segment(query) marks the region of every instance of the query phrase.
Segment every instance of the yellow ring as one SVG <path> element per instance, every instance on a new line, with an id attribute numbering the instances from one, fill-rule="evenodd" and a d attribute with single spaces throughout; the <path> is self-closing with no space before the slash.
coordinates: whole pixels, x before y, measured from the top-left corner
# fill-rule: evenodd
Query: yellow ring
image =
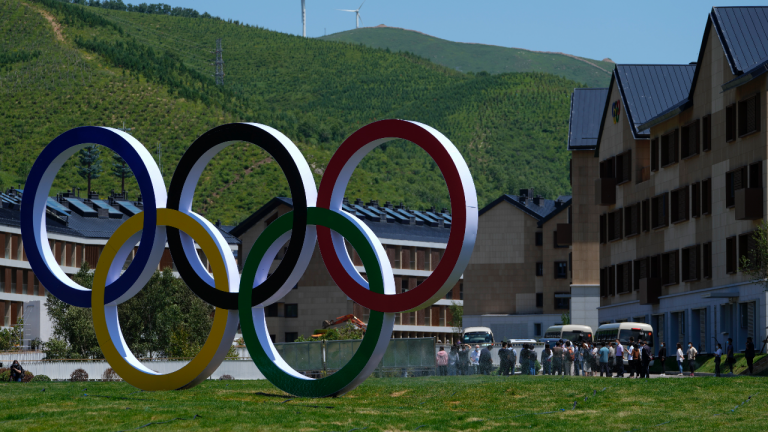
<path id="1" fill-rule="evenodd" d="M 219 349 L 224 337 L 229 311 L 216 308 L 212 327 L 206 342 L 200 352 L 186 365 L 177 371 L 163 375 L 150 374 L 139 370 L 126 361 L 116 347 L 108 330 L 104 300 L 106 281 L 110 267 L 120 247 L 134 235 L 143 229 L 144 212 L 142 212 L 126 220 L 110 238 L 105 246 L 99 259 L 94 275 L 92 291 L 92 312 L 95 331 L 98 341 L 106 360 L 118 375 L 131 385 L 146 391 L 173 390 L 183 388 L 200 379 Z M 215 283 L 215 289 L 229 293 L 229 285 L 224 261 L 214 241 L 203 227 L 189 215 L 171 209 L 157 208 L 158 225 L 176 228 L 184 232 L 195 240 L 209 259 Z M 115 304 L 105 306 L 116 308 Z"/>

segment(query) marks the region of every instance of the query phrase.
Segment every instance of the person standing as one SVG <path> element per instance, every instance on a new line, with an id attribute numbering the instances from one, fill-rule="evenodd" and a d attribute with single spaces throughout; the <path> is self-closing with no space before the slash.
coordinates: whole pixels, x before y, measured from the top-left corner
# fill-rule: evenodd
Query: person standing
<path id="1" fill-rule="evenodd" d="M 584 351 L 582 347 L 578 344 L 573 344 L 574 354 L 574 376 L 581 376 L 582 367 L 583 361 L 583 355 Z"/>
<path id="2" fill-rule="evenodd" d="M 728 343 L 726 349 L 726 361 L 730 368 L 730 374 L 733 375 L 734 373 L 733 369 L 735 362 L 734 349 L 733 342 L 732 338 L 728 338 Z"/>
<path id="3" fill-rule="evenodd" d="M 492 368 L 492 355 L 491 357 L 492 344 L 483 348 L 480 352 L 479 362 L 481 373 L 485 375 L 490 375 Z"/>
<path id="4" fill-rule="evenodd" d="M 479 364 L 480 350 L 479 345 L 475 345 L 475 349 L 470 353 L 470 360 L 472 371 L 473 374 L 477 374 L 480 373 L 479 368 Z"/>
<path id="5" fill-rule="evenodd" d="M 553 353 L 551 349 L 549 344 L 545 344 L 545 347 L 541 354 L 541 362 L 543 369 L 543 375 L 553 375 L 552 368 L 552 363 Z"/>
<path id="6" fill-rule="evenodd" d="M 468 346 L 462 344 L 459 349 L 459 359 L 458 370 L 460 375 L 467 375 L 468 369 L 469 359 L 469 355 Z"/>
<path id="7" fill-rule="evenodd" d="M 661 346 L 659 350 L 658 356 L 661 362 L 661 375 L 665 377 L 665 363 L 667 354 L 666 349 L 665 343 L 661 341 Z"/>
<path id="8" fill-rule="evenodd" d="M 720 378 L 721 374 L 721 358 L 723 353 L 722 349 L 721 344 L 717 343 L 717 348 L 715 352 L 715 359 L 714 357 L 715 365 L 715 376 Z"/>
<path id="9" fill-rule="evenodd" d="M 563 373 L 563 349 L 561 345 L 561 342 L 557 342 L 555 347 L 553 350 L 553 363 L 554 375 L 558 375 Z"/>
<path id="10" fill-rule="evenodd" d="M 616 344 L 615 353 L 617 361 L 616 370 L 616 377 L 623 378 L 624 376 L 624 348 L 621 343 L 619 339 L 616 339 Z"/>
<path id="11" fill-rule="evenodd" d="M 592 376 L 592 354 L 588 343 L 584 343 L 582 348 L 583 356 L 582 365 L 583 363 L 583 376 Z"/>
<path id="12" fill-rule="evenodd" d="M 502 341 L 502 345 L 498 352 L 500 362 L 500 366 L 497 375 L 504 375 L 504 373 L 507 368 L 508 359 L 507 356 L 507 343 Z"/>
<path id="13" fill-rule="evenodd" d="M 684 356 L 681 343 L 677 343 L 676 350 L 676 360 L 678 365 L 679 371 L 678 377 L 679 376 L 683 376 L 683 366 Z"/>
<path id="14" fill-rule="evenodd" d="M 747 338 L 745 353 L 745 357 L 749 372 L 751 376 L 753 373 L 753 362 L 755 355 L 755 347 L 751 336 Z"/>
<path id="15" fill-rule="evenodd" d="M 687 355 L 689 363 L 690 376 L 693 377 L 694 375 L 694 371 L 696 366 L 696 362 L 695 360 L 698 353 L 696 349 L 692 344 L 692 342 L 689 342 L 688 347 Z"/>
<path id="16" fill-rule="evenodd" d="M 571 376 L 572 370 L 574 364 L 575 358 L 574 348 L 571 341 L 567 341 L 564 351 L 565 360 L 564 365 L 565 371 L 565 375 Z"/>
<path id="17" fill-rule="evenodd" d="M 640 351 L 641 355 L 641 378 L 649 379 L 649 369 L 650 363 L 652 359 L 652 353 L 650 348 L 647 344 L 645 340 L 641 340 L 641 347 Z"/>
<path id="18" fill-rule="evenodd" d="M 24 375 L 24 370 L 18 361 L 19 360 L 13 360 L 10 370 L 10 377 L 12 382 L 22 382 Z"/>
<path id="19" fill-rule="evenodd" d="M 535 363 L 536 365 L 536 355 L 534 350 L 534 346 L 533 344 L 529 344 L 527 345 L 528 349 L 528 357 L 529 369 L 530 375 L 535 376 L 537 373 Z"/>
<path id="20" fill-rule="evenodd" d="M 517 353 L 515 349 L 513 348 L 512 343 L 509 343 L 508 346 L 509 368 L 510 366 L 510 375 L 514 376 L 517 362 Z"/>
<path id="21" fill-rule="evenodd" d="M 447 376 L 447 367 L 449 359 L 448 355 L 449 354 L 445 352 L 444 347 L 440 346 L 436 359 L 438 370 L 438 376 Z"/>
<path id="22" fill-rule="evenodd" d="M 611 342 L 609 345 L 609 368 L 610 374 L 607 376 L 612 377 L 615 370 L 616 365 L 615 358 L 615 342 Z"/>
<path id="23" fill-rule="evenodd" d="M 604 377 L 604 373 L 609 377 L 612 375 L 609 371 L 608 365 L 610 350 L 606 346 L 605 342 L 601 342 L 601 347 L 599 351 L 600 365 L 600 377 Z"/>

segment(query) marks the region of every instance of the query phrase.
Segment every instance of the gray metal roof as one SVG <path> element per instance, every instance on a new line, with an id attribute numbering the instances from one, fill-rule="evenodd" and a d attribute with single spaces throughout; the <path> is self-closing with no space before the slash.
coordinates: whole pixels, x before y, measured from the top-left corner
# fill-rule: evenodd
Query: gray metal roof
<path id="1" fill-rule="evenodd" d="M 502 202 L 508 202 L 530 216 L 538 220 L 538 226 L 540 227 L 546 222 L 559 213 L 570 206 L 572 202 L 572 196 L 559 196 L 556 201 L 542 198 L 539 199 L 539 204 L 535 204 L 534 200 L 530 197 L 505 194 L 500 197 L 480 210 L 479 215 L 483 215 L 486 212 Z"/>
<path id="2" fill-rule="evenodd" d="M 633 134 L 636 139 L 649 138 L 650 129 L 638 130 L 639 126 L 662 113 L 675 105 L 688 98 L 696 66 L 694 63 L 689 65 L 617 65 L 614 74 L 623 101 L 624 109 L 632 127 Z"/>
<path id="3" fill-rule="evenodd" d="M 595 149 L 600 129 L 601 118 L 603 113 L 606 99 L 609 93 L 609 88 L 578 88 L 572 93 L 569 125 L 568 150 L 591 150 Z"/>
<path id="4" fill-rule="evenodd" d="M 739 75 L 749 70 L 768 59 L 768 7 L 714 7 L 710 15 L 718 36 L 728 59 L 731 70 L 734 75 Z"/>

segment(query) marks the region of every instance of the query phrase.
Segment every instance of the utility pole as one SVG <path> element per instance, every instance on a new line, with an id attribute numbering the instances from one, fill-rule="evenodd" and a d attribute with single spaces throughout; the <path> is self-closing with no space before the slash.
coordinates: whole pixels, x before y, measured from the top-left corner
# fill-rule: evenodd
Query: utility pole
<path id="1" fill-rule="evenodd" d="M 130 130 L 131 131 L 135 128 L 126 128 L 125 125 L 124 121 L 122 122 L 123 126 L 122 128 L 116 128 L 119 130 L 130 134 Z"/>
<path id="2" fill-rule="evenodd" d="M 216 41 L 216 49 L 211 52 L 215 53 L 216 57 L 213 63 L 210 63 L 215 66 L 214 73 L 216 85 L 224 85 L 224 64 L 222 54 L 222 39 L 218 38 Z"/>
<path id="3" fill-rule="evenodd" d="M 157 152 L 158 157 L 158 161 L 159 169 L 162 175 L 162 166 L 161 155 L 162 157 L 161 149 L 161 145 L 162 144 L 158 143 Z"/>
<path id="4" fill-rule="evenodd" d="M 303 35 L 306 39 L 306 15 L 305 0 L 301 0 L 302 17 Z"/>

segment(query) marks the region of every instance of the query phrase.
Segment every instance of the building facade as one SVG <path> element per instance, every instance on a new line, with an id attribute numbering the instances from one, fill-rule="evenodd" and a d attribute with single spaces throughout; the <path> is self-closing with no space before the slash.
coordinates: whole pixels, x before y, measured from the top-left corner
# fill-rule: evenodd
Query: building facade
<path id="1" fill-rule="evenodd" d="M 669 345 L 691 342 L 702 352 L 713 352 L 716 343 L 733 337 L 737 349 L 743 350 L 748 336 L 759 342 L 766 338 L 768 293 L 765 286 L 744 273 L 739 265 L 741 256 L 751 257 L 755 244 L 751 234 L 766 216 L 765 178 L 768 143 L 766 139 L 766 64 L 768 36 L 755 28 L 768 25 L 768 8 L 725 8 L 713 8 L 707 21 L 697 62 L 689 65 L 669 66 L 617 66 L 605 107 L 596 153 L 600 166 L 595 183 L 595 200 L 599 207 L 601 305 L 599 311 L 600 322 L 639 321 L 653 324 L 656 342 L 663 341 Z M 616 101 L 623 102 L 624 111 L 614 122 Z"/>
<path id="2" fill-rule="evenodd" d="M 422 281 L 429 277 L 438 264 L 447 245 L 450 228 L 450 215 L 447 209 L 419 211 L 387 203 L 382 206 L 376 201 L 365 203 L 360 200 L 350 202 L 345 200 L 343 210 L 354 215 L 368 225 L 385 248 L 394 273 L 395 287 L 398 293 L 416 288 Z M 321 328 L 324 321 L 351 314 L 367 324 L 369 311 L 348 298 L 337 286 L 324 264 L 317 244 L 308 268 L 294 289 L 279 302 L 267 307 L 264 312 L 273 342 L 291 342 L 300 336 L 308 337 Z M 463 307 L 463 283 L 461 279 L 445 297 L 430 307 L 416 312 L 395 314 L 393 338 L 434 337 L 442 342 L 454 342 L 456 330 L 451 324 L 451 306 Z M 275 198 L 230 231 L 242 241 L 242 257 L 246 256 L 258 237 L 272 221 L 292 210 L 292 200 L 288 198 Z M 358 272 L 365 277 L 365 270 L 359 257 L 352 247 L 348 247 L 348 252 Z M 271 268 L 276 268 L 282 257 L 278 254 Z"/>
<path id="3" fill-rule="evenodd" d="M 563 196 L 554 201 L 535 196 L 532 189 L 522 189 L 519 196 L 504 195 L 479 211 L 478 230 L 475 249 L 464 275 L 464 288 L 466 293 L 463 322 L 464 327 L 483 326 L 491 328 L 496 340 L 542 337 L 547 327 L 561 322 L 563 313 L 570 313 L 570 242 L 569 211 L 571 207 L 571 196 Z"/>

